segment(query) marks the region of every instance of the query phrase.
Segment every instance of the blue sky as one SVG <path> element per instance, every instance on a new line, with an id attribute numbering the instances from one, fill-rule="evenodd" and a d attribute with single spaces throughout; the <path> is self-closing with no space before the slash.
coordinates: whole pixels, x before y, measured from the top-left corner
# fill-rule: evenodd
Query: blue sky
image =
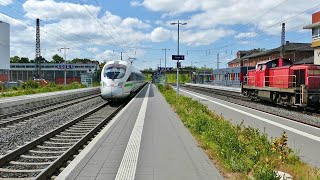
<path id="1" fill-rule="evenodd" d="M 182 65 L 187 66 L 194 65 L 200 67 L 206 66 L 216 68 L 217 53 L 219 53 L 221 62 L 220 67 L 226 67 L 226 63 L 235 57 L 236 51 L 257 48 L 274 48 L 280 45 L 281 22 L 286 22 L 286 40 L 293 42 L 311 42 L 311 30 L 303 30 L 303 26 L 311 24 L 311 14 L 320 10 L 320 2 L 316 0 L 305 1 L 301 0 L 226 0 L 222 1 L 206 0 L 81 0 L 26 0 L 0 0 L 0 20 L 11 24 L 11 48 L 10 52 L 12 56 L 16 55 L 25 57 L 34 58 L 35 54 L 35 18 L 41 18 L 41 48 L 42 56 L 49 60 L 56 53 L 62 55 L 57 49 L 65 46 L 70 48 L 67 54 L 67 59 L 77 58 L 92 58 L 100 61 L 120 59 L 120 52 L 123 52 L 123 59 L 138 58 L 134 63 L 139 69 L 150 68 L 156 68 L 160 63 L 160 59 L 164 59 L 163 47 L 170 49 L 167 53 L 167 66 L 175 66 L 175 62 L 171 60 L 171 55 L 177 53 L 177 26 L 173 26 L 169 23 L 179 21 L 189 23 L 180 29 L 180 54 L 186 55 L 186 59 Z"/>

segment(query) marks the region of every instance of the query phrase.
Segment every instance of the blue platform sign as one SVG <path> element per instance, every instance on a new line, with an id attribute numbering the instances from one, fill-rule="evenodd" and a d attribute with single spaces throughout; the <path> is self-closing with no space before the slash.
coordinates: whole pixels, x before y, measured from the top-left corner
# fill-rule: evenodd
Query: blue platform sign
<path id="1" fill-rule="evenodd" d="M 185 60 L 184 55 L 172 55 L 172 60 Z"/>
<path id="2" fill-rule="evenodd" d="M 74 69 L 74 65 L 68 64 L 66 64 L 66 69 Z M 60 64 L 55 67 L 58 69 L 64 69 L 64 64 Z"/>
<path id="3" fill-rule="evenodd" d="M 167 68 L 163 67 L 158 67 L 158 71 L 173 71 L 173 67 L 165 67 Z"/>

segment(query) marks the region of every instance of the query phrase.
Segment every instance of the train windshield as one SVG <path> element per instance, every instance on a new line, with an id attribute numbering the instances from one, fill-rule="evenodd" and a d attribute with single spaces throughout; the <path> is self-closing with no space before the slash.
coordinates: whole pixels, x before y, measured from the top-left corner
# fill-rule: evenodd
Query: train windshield
<path id="1" fill-rule="evenodd" d="M 106 67 L 104 73 L 104 77 L 107 77 L 109 79 L 119 79 L 123 77 L 124 77 L 126 70 L 126 66 L 119 64 L 117 65 L 111 65 Z"/>

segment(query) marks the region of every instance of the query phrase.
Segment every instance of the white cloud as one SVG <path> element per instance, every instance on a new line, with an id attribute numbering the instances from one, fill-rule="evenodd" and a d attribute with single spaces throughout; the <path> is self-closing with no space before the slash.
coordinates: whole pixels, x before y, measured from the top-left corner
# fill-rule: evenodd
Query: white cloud
<path id="1" fill-rule="evenodd" d="M 72 19 L 85 18 L 92 18 L 92 17 L 83 6 L 79 4 L 75 4 L 67 2 L 56 2 L 53 0 L 42 0 L 44 1 L 36 0 L 27 0 L 23 5 L 24 10 L 27 12 L 25 16 L 31 19 L 35 19 L 40 17 L 44 17 L 48 20 Z M 101 8 L 90 5 L 85 5 L 86 8 L 96 17 L 98 13 L 100 9 Z"/>
<path id="2" fill-rule="evenodd" d="M 138 1 L 132 1 L 131 0 L 130 5 L 134 7 L 138 6 L 142 6 L 142 4 Z"/>
<path id="3" fill-rule="evenodd" d="M 10 4 L 14 1 L 10 0 L 1 0 L 0 5 L 1 7 L 2 5 L 5 6 Z"/>
<path id="4" fill-rule="evenodd" d="M 208 30 L 203 30 L 194 32 L 190 31 L 186 31 L 181 33 L 180 40 L 181 42 L 185 43 L 190 46 L 195 46 L 208 45 L 215 42 L 216 41 L 221 38 L 226 36 L 231 35 L 235 32 L 231 30 L 217 29 L 206 29 Z"/>
<path id="5" fill-rule="evenodd" d="M 239 39 L 244 38 L 252 38 L 257 36 L 257 33 L 255 32 L 247 32 L 243 33 L 240 33 L 235 36 L 235 38 Z"/>
<path id="6" fill-rule="evenodd" d="M 122 21 L 122 25 L 123 25 L 127 27 L 136 28 L 142 29 L 146 28 L 150 28 L 151 26 L 148 24 L 144 23 L 140 20 L 136 19 L 138 18 L 133 18 L 129 17 L 127 18 Z"/>
<path id="7" fill-rule="evenodd" d="M 256 26 L 259 31 L 269 34 L 275 34 L 279 33 L 281 29 L 280 25 L 282 20 L 283 20 L 318 5 L 320 1 L 316 0 L 311 0 L 306 3 L 300 0 L 293 0 L 286 2 L 280 6 L 275 8 L 278 5 L 284 1 L 282 0 L 263 0 L 259 1 L 245 0 L 238 1 L 230 0 L 219 1 L 205 0 L 145 0 L 140 3 L 146 8 L 153 11 L 163 13 L 162 17 L 169 18 L 167 17 L 178 15 L 180 16 L 184 14 L 189 15 L 188 19 L 183 20 L 188 23 L 188 28 L 205 29 L 219 27 L 223 26 L 228 29 L 228 26 L 232 26 L 237 25 L 237 26 L 248 25 L 249 22 L 253 22 L 248 26 Z M 311 20 L 310 12 L 305 12 L 287 21 L 287 29 L 298 26 L 302 22 L 305 24 Z M 273 10 L 261 17 L 259 17 L 269 10 Z M 299 28 L 290 31 L 298 32 Z M 241 26 L 238 28 L 244 30 Z M 303 25 L 300 25 L 301 30 Z M 269 26 L 273 25 L 273 27 Z"/>
<path id="8" fill-rule="evenodd" d="M 162 27 L 158 27 L 152 31 L 150 35 L 150 37 L 153 43 L 154 42 L 162 42 L 167 40 L 171 38 L 171 32 L 169 30 L 165 29 Z"/>

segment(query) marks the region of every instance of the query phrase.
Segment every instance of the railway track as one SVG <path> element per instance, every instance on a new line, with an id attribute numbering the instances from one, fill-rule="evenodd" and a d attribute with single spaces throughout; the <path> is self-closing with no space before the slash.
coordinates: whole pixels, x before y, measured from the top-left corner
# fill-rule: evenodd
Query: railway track
<path id="1" fill-rule="evenodd" d="M 80 103 L 97 97 L 100 95 L 90 95 L 92 96 L 84 97 L 60 104 L 62 103 L 56 103 L 49 106 L 45 106 L 41 108 L 43 109 L 37 110 L 35 110 L 40 108 L 38 107 L 36 108 L 31 110 L 20 112 L 19 114 L 15 113 L 9 114 L 11 115 L 0 116 L 0 128 L 8 128 L 12 127 L 16 124 L 20 123 L 27 120 L 44 114 L 50 112 L 64 108 L 71 106 L 75 104 Z"/>
<path id="2" fill-rule="evenodd" d="M 289 117 L 285 115 L 277 113 L 271 111 L 267 111 L 257 107 L 253 105 L 256 104 L 261 104 L 265 106 L 275 107 L 275 104 L 261 103 L 253 101 L 248 98 L 243 96 L 239 93 L 222 90 L 215 89 L 202 87 L 198 87 L 186 85 L 181 86 L 188 90 L 194 91 L 198 93 L 213 97 L 224 100 L 230 102 L 253 109 L 261 111 L 278 116 L 297 122 L 315 127 L 320 128 L 320 121 L 316 122 L 312 122 L 302 121 L 301 119 L 293 117 Z M 288 111 L 293 111 L 299 113 L 304 114 L 318 118 L 320 117 L 319 113 L 312 112 L 306 111 L 308 112 L 301 112 L 301 110 L 295 109 L 293 110 L 291 107 L 291 109 L 280 106 L 278 107 Z M 252 105 L 246 105 L 240 102 L 243 101 L 249 102 L 249 104 L 254 104 Z M 234 99 L 240 100 L 239 102 L 235 102 Z"/>
<path id="3" fill-rule="evenodd" d="M 59 168 L 66 163 L 70 159 L 85 145 L 104 127 L 125 104 L 120 105 L 116 107 L 109 106 L 109 103 L 105 103 L 81 115 L 64 125 L 42 136 L 7 154 L 0 159 L 0 179 L 22 179 L 20 178 L 29 179 L 50 179 L 52 175 L 59 172 Z"/>

